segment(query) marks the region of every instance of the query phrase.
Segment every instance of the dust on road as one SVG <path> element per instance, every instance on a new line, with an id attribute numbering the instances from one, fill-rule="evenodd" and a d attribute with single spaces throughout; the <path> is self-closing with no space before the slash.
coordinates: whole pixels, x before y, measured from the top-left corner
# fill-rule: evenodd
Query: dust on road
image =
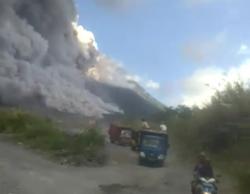
<path id="1" fill-rule="evenodd" d="M 110 156 L 109 164 L 105 167 L 91 168 L 84 167 L 78 168 L 63 166 L 53 163 L 30 151 L 16 145 L 0 141 L 0 194 L 87 194 L 172 194 L 186 194 L 190 193 L 191 168 L 183 166 L 176 162 L 174 155 L 170 153 L 167 165 L 163 168 L 153 168 L 137 166 L 137 155 L 127 148 L 112 145 L 108 145 L 108 152 Z M 219 194 L 236 194 L 228 192 L 232 189 L 228 186 L 222 186 L 221 190 Z"/>

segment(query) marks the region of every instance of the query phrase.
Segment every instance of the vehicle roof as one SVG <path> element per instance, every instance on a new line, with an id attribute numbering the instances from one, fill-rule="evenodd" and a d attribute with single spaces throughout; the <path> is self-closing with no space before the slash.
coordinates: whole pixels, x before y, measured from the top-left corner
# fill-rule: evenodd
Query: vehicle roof
<path id="1" fill-rule="evenodd" d="M 167 133 L 162 131 L 158 131 L 150 129 L 146 129 L 145 130 L 141 130 L 141 132 L 150 133 L 152 133 L 162 135 L 167 135 Z"/>
<path id="2" fill-rule="evenodd" d="M 130 127 L 122 126 L 121 126 L 113 124 L 112 125 L 111 123 L 110 128 L 111 126 L 117 128 L 124 130 L 135 130 Z"/>

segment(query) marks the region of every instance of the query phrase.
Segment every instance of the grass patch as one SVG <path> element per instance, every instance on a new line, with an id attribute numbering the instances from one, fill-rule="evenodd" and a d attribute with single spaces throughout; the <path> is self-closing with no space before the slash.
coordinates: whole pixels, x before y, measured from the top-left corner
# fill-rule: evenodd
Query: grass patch
<path id="1" fill-rule="evenodd" d="M 250 177 L 250 172 L 243 172 L 243 171 L 238 175 L 239 179 L 238 178 L 239 182 L 238 182 L 241 194 L 249 194 Z"/>
<path id="2" fill-rule="evenodd" d="M 25 145 L 31 148 L 47 153 L 52 157 L 62 162 L 63 163 L 67 163 L 72 165 L 95 164 L 101 164 L 105 162 L 105 155 L 103 151 L 105 142 L 103 137 L 100 132 L 96 129 L 92 129 L 86 130 L 80 134 L 71 135 L 64 132 L 58 129 L 56 125 L 49 119 L 42 118 L 20 110 L 13 109 L 11 110 L 0 110 L 0 133 L 5 134 L 10 134 L 15 141 L 21 142 Z"/>

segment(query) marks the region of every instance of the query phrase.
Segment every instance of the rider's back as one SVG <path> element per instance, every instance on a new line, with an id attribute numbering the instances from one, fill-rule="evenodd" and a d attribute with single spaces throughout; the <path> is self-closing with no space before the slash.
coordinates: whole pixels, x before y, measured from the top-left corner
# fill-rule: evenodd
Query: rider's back
<path id="1" fill-rule="evenodd" d="M 209 161 L 205 161 L 207 162 L 201 162 L 196 165 L 194 170 L 200 178 L 201 177 L 212 178 L 214 177 L 213 172 L 212 166 L 211 165 Z"/>

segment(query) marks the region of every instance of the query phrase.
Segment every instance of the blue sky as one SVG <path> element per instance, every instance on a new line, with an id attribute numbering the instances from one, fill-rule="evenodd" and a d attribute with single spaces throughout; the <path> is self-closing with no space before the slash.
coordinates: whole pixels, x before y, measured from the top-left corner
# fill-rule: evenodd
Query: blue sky
<path id="1" fill-rule="evenodd" d="M 174 105 L 178 103 L 183 103 L 189 105 L 194 105 L 193 99 L 198 100 L 203 102 L 205 96 L 212 95 L 213 91 L 212 87 L 219 88 L 221 77 L 226 76 L 226 80 L 230 81 L 238 76 L 232 76 L 232 71 L 241 77 L 241 67 L 248 63 L 250 52 L 248 45 L 250 42 L 250 29 L 249 24 L 250 14 L 249 10 L 250 2 L 246 0 L 139 0 L 122 0 L 131 3 L 127 6 L 117 4 L 112 6 L 107 2 L 119 2 L 119 0 L 76 0 L 81 25 L 94 33 L 99 49 L 104 53 L 123 64 L 126 70 L 132 74 L 140 76 L 145 80 L 151 80 L 159 84 L 159 88 L 154 88 L 146 87 L 146 83 L 141 83 L 152 94 L 163 102 L 169 105 Z M 208 81 L 211 88 L 204 87 Z M 219 74 L 216 78 L 212 76 Z M 206 80 L 202 80 L 205 76 Z"/>

